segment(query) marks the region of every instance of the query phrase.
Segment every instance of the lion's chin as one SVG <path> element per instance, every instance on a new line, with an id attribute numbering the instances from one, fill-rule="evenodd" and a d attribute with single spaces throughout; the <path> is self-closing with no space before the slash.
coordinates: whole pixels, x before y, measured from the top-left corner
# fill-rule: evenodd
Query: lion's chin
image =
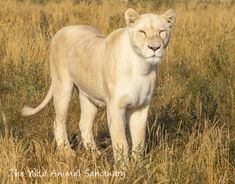
<path id="1" fill-rule="evenodd" d="M 151 57 L 147 57 L 146 56 L 145 61 L 152 64 L 156 64 L 160 62 L 162 58 L 157 56 L 153 56 Z"/>

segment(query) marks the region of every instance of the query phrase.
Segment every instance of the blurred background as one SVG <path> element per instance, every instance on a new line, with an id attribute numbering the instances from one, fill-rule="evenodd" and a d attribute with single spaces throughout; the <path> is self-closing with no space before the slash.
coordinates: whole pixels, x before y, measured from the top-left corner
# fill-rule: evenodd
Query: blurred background
<path id="1" fill-rule="evenodd" d="M 54 177 L 39 178 L 15 177 L 14 181 L 28 182 L 73 183 L 79 182 L 86 183 L 110 183 L 114 182 L 135 183 L 231 183 L 235 181 L 234 175 L 235 157 L 235 39 L 235 0 L 229 0 L 113 0 L 49 0 L 1 0 L 0 15 L 0 135 L 0 164 L 0 181 L 10 181 L 7 176 L 8 170 L 12 167 L 22 170 L 33 169 L 32 168 L 53 170 L 54 168 L 66 170 L 89 167 L 93 169 L 112 170 L 112 148 L 107 124 L 105 108 L 101 108 L 95 123 L 94 128 L 97 143 L 102 151 L 102 156 L 97 158 L 86 152 L 82 146 L 78 124 L 80 115 L 78 95 L 75 89 L 70 105 L 67 124 L 68 131 L 71 143 L 77 154 L 75 161 L 71 163 L 56 155 L 53 128 L 54 112 L 52 102 L 38 114 L 25 118 L 20 115 L 21 108 L 26 104 L 36 107 L 44 98 L 50 85 L 49 57 L 49 46 L 51 38 L 61 27 L 77 24 L 89 24 L 98 29 L 105 36 L 114 30 L 125 26 L 124 14 L 127 8 L 132 7 L 140 13 L 153 13 L 160 14 L 170 8 L 176 9 L 177 17 L 170 43 L 165 56 L 158 69 L 158 76 L 149 114 L 146 142 L 146 156 L 144 160 L 129 166 L 126 178 L 122 181 L 118 178 L 78 178 Z"/>

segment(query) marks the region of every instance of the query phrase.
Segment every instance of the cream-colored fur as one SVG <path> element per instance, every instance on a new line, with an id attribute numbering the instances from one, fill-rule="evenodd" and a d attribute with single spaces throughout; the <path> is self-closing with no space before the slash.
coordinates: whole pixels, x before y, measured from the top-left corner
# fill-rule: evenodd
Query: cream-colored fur
<path id="1" fill-rule="evenodd" d="M 153 93 L 157 70 L 157 65 L 163 56 L 166 47 L 169 41 L 172 27 L 175 21 L 175 14 L 174 10 L 169 10 L 162 15 L 150 14 L 145 14 L 139 15 L 134 9 L 128 9 L 125 14 L 125 18 L 128 26 L 114 31 L 106 37 L 97 32 L 93 27 L 82 25 L 65 27 L 58 31 L 52 40 L 50 47 L 50 65 L 52 82 L 51 87 L 44 101 L 36 108 L 25 107 L 22 111 L 23 116 L 28 116 L 34 114 L 43 108 L 49 101 L 53 97 L 55 111 L 56 115 L 54 124 L 55 134 L 55 138 L 58 146 L 65 146 L 69 147 L 69 143 L 66 128 L 66 120 L 69 103 L 74 85 L 78 86 L 81 108 L 81 118 L 79 124 L 84 145 L 87 148 L 97 149 L 92 132 L 93 124 L 97 110 L 97 106 L 106 105 L 108 118 L 108 123 L 113 147 L 114 155 L 116 161 L 122 156 L 128 156 L 128 146 L 125 131 L 126 126 L 129 126 L 132 140 L 132 154 L 135 156 L 143 152 L 145 136 L 146 123 L 150 100 Z M 120 149 L 123 154 L 118 154 Z"/>

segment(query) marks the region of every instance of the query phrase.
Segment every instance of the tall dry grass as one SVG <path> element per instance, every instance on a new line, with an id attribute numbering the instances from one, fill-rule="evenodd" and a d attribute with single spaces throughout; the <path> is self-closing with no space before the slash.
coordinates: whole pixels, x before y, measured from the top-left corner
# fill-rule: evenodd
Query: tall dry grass
<path id="1" fill-rule="evenodd" d="M 132 1 L 125 4 L 120 1 L 86 1 L 82 0 L 66 1 L 46 1 L 42 0 L 22 1 L 1 1 L 0 14 L 0 106 L 1 113 L 0 124 L 0 183 L 143 183 L 233 183 L 234 179 L 235 153 L 234 134 L 235 122 L 235 40 L 235 5 L 231 3 L 225 3 L 196 1 L 161 1 L 157 3 L 153 1 Z M 75 92 L 70 106 L 68 120 L 68 130 L 71 142 L 77 154 L 75 158 L 67 159 L 56 152 L 53 137 L 53 123 L 54 114 L 51 102 L 43 111 L 36 115 L 28 118 L 21 117 L 19 112 L 25 102 L 36 106 L 44 97 L 50 84 L 48 57 L 48 47 L 52 36 L 62 27 L 73 24 L 89 24 L 94 26 L 104 34 L 108 34 L 115 29 L 125 26 L 123 14 L 128 7 L 133 7 L 142 13 L 148 12 L 161 13 L 168 8 L 175 8 L 177 13 L 177 19 L 170 44 L 165 58 L 159 66 L 159 73 L 154 96 L 149 114 L 146 143 L 146 157 L 140 162 L 130 164 L 125 171 L 125 177 L 87 177 L 85 173 L 86 169 L 93 171 L 113 171 L 111 143 L 106 121 L 104 109 L 100 109 L 94 128 L 97 142 L 103 154 L 99 157 L 85 151 L 81 145 L 78 123 L 79 119 L 79 108 L 78 97 Z M 73 171 L 80 171 L 80 176 L 70 177 L 50 175 L 54 171 L 58 172 Z M 38 174 L 30 177 L 28 170 Z M 38 177 L 45 172 L 45 176 Z M 23 172 L 24 176 L 20 176 Z"/>

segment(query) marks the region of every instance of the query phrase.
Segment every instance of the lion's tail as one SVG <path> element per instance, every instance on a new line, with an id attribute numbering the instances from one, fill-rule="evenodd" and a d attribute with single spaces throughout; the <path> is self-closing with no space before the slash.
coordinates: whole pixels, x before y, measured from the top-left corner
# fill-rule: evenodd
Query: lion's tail
<path id="1" fill-rule="evenodd" d="M 49 90 L 45 98 L 41 104 L 35 108 L 32 108 L 28 106 L 24 106 L 21 112 L 22 116 L 30 116 L 38 112 L 46 106 L 52 97 L 53 92 L 52 85 L 51 85 Z"/>

